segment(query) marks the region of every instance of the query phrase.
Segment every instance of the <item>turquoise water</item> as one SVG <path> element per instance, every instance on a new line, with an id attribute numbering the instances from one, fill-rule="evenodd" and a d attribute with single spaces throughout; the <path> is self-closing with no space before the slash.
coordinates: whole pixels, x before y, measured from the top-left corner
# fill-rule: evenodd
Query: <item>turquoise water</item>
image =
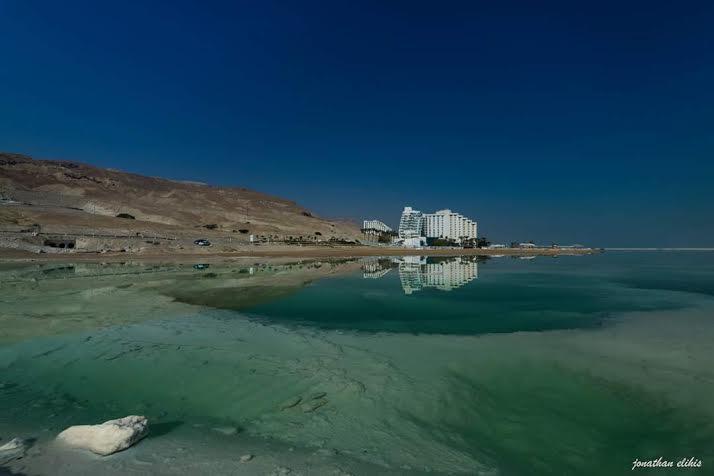
<path id="1" fill-rule="evenodd" d="M 72 424 L 97 422 L 133 413 L 145 414 L 152 420 L 154 441 L 172 437 L 172 432 L 231 425 L 254 438 L 280 441 L 299 448 L 332 448 L 340 458 L 368 462 L 387 472 L 514 475 L 631 473 L 632 460 L 696 458 L 702 460 L 701 474 L 712 474 L 714 430 L 714 253 L 608 253 L 594 256 L 525 259 L 501 258 L 401 258 L 251 262 L 239 264 L 87 264 L 1 265 L 0 270 L 0 435 L 20 427 L 30 436 L 52 435 Z M 668 470 L 638 470 L 646 474 L 668 474 Z M 299 398 L 301 403 L 285 410 L 284 403 Z"/>
<path id="2" fill-rule="evenodd" d="M 557 329 L 598 327 L 604 325 L 609 318 L 618 313 L 643 310 L 676 309 L 687 305 L 687 299 L 669 291 L 683 285 L 680 276 L 653 278 L 649 274 L 635 275 L 609 266 L 610 257 L 560 257 L 555 261 L 551 258 L 542 258 L 539 262 L 528 263 L 512 259 L 482 259 L 475 263 L 482 276 L 449 291 L 425 284 L 417 291 L 405 284 L 404 272 L 399 263 L 383 263 L 390 272 L 379 278 L 365 279 L 358 274 L 324 281 L 288 298 L 269 302 L 247 309 L 249 313 L 287 324 L 299 324 L 329 329 L 393 332 L 458 334 L 472 335 L 497 332 L 538 331 Z M 439 259 L 428 258 L 422 266 L 439 266 Z M 649 289 L 655 281 L 660 292 L 654 293 Z M 698 286 L 712 286 L 711 282 L 705 282 Z M 461 268 L 469 264 L 460 263 Z"/>

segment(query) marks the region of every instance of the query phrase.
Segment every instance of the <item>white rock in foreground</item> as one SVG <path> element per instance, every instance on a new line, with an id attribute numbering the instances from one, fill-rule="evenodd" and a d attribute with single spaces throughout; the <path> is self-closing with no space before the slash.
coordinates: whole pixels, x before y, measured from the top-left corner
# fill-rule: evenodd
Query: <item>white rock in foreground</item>
<path id="1" fill-rule="evenodd" d="M 81 425 L 69 427 L 57 436 L 58 440 L 74 448 L 87 449 L 97 454 L 105 456 L 126 449 L 148 434 L 148 422 L 145 416 L 132 415 L 122 418 L 108 421 L 98 425 Z"/>

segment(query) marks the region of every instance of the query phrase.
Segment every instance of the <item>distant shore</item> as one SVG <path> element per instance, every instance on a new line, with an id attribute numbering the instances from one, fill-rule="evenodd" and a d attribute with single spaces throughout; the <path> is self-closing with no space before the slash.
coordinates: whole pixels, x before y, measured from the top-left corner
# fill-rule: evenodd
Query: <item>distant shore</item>
<path id="1" fill-rule="evenodd" d="M 164 261 L 229 260 L 233 258 L 259 258 L 263 257 L 274 258 L 278 257 L 301 258 L 391 256 L 515 256 L 513 257 L 586 255 L 600 252 L 600 250 L 589 248 L 566 249 L 550 248 L 533 248 L 529 249 L 513 248 L 494 249 L 478 248 L 439 248 L 427 248 L 423 249 L 367 246 L 253 246 L 231 251 L 204 249 L 181 252 L 162 251 L 156 252 L 109 252 L 103 253 L 78 251 L 47 253 L 36 253 L 12 249 L 0 249 L 0 261 L 114 261 L 133 260 Z"/>
<path id="2" fill-rule="evenodd" d="M 606 251 L 714 251 L 714 247 L 628 247 L 609 247 L 603 249 Z"/>

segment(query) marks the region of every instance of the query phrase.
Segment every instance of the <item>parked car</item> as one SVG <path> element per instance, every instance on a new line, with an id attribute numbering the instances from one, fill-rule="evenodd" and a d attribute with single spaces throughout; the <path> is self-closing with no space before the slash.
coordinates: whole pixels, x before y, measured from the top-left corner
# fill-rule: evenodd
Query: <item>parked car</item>
<path id="1" fill-rule="evenodd" d="M 211 242 L 206 239 L 198 239 L 194 241 L 194 244 L 198 246 L 211 246 Z"/>

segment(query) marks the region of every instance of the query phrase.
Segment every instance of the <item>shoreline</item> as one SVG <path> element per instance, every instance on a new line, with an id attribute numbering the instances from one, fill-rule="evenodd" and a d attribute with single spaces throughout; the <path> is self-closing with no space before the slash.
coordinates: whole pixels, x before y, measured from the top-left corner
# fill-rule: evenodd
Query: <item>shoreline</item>
<path id="1" fill-rule="evenodd" d="M 544 256 L 577 256 L 595 254 L 603 251 L 591 248 L 575 249 L 538 248 L 528 249 L 505 248 L 499 249 L 468 248 L 464 249 L 453 248 L 443 249 L 421 249 L 356 246 L 334 247 L 328 248 L 322 247 L 266 246 L 259 248 L 255 247 L 231 251 L 218 251 L 202 250 L 198 252 L 153 252 L 149 253 L 133 252 L 108 252 L 104 253 L 75 251 L 71 252 L 37 253 L 12 249 L 0 249 L 0 262 L 86 261 L 96 261 L 100 262 L 134 260 L 159 261 L 194 261 L 198 259 L 211 260 L 224 260 L 254 258 L 334 258 L 397 256 L 489 256 L 498 257 L 502 256 L 519 257 Z"/>
<path id="2" fill-rule="evenodd" d="M 230 474 L 240 476 L 256 475 L 309 474 L 313 472 L 331 475 L 371 474 L 380 476 L 395 475 L 428 474 L 422 471 L 389 468 L 336 450 L 328 446 L 314 447 L 248 434 L 241 429 L 234 434 L 220 431 L 236 427 L 222 427 L 216 422 L 198 422 L 161 421 L 150 424 L 148 435 L 128 448 L 108 456 L 98 456 L 87 450 L 67 448 L 55 440 L 60 428 L 41 428 L 37 425 L 0 423 L 3 430 L 22 439 L 27 445 L 20 458 L 10 460 L 0 465 L 0 476 L 18 476 L 28 474 L 48 474 L 82 476 L 104 475 L 111 476 L 123 476 L 127 474 L 152 475 L 172 475 L 176 466 L 184 468 L 186 474 Z M 242 455 L 252 456 L 246 463 L 239 459 Z M 164 428 L 171 428 L 166 434 L 160 434 Z"/>

